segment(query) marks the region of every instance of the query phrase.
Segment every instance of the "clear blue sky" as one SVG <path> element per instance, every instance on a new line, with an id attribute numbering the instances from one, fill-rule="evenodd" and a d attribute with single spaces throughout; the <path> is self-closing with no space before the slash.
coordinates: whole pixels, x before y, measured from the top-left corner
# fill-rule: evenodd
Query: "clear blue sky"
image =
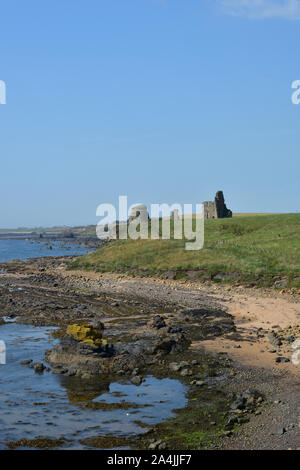
<path id="1" fill-rule="evenodd" d="M 296 0 L 131 0 L 11 0 L 1 4 L 0 53 L 0 78 L 7 84 L 7 105 L 0 105 L 0 149 L 1 161 L 0 184 L 0 227 L 7 227 L 96 223 L 95 207 L 102 202 L 115 203 L 119 195 L 127 194 L 131 203 L 198 203 L 213 197 L 216 190 L 223 189 L 229 207 L 235 211 L 300 211 L 300 160 L 299 155 L 300 107 L 291 104 L 291 82 L 300 78 L 299 46 L 300 32 L 300 2 Z"/>

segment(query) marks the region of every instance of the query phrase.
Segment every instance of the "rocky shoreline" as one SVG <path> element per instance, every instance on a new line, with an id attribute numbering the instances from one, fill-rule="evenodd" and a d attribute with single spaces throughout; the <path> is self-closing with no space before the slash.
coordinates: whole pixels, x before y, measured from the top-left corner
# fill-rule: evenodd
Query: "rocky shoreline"
<path id="1" fill-rule="evenodd" d="M 228 445 L 237 428 L 262 414 L 261 408 L 265 408 L 272 390 L 274 376 L 265 382 L 267 373 L 234 363 L 227 351 L 209 355 L 204 345 L 207 341 L 216 342 L 224 337 L 238 348 L 241 338 L 233 317 L 228 311 L 226 302 L 208 289 L 201 291 L 186 289 L 184 284 L 163 282 L 156 284 L 150 280 L 136 279 L 127 280 L 125 276 L 96 274 L 72 273 L 67 268 L 73 257 L 49 258 L 31 259 L 27 262 L 13 261 L 0 264 L 0 297 L 2 317 L 17 318 L 16 322 L 41 326 L 55 326 L 60 328 L 54 332 L 59 341 L 53 349 L 46 352 L 45 363 L 36 367 L 50 367 L 54 373 L 84 381 L 102 380 L 107 383 L 125 378 L 138 387 L 148 375 L 177 378 L 187 386 L 188 406 L 178 411 L 175 418 L 149 429 L 129 444 L 133 448 L 168 449 L 187 449 L 218 448 Z M 95 436 L 92 446 L 103 448 L 103 436 Z M 30 361 L 23 366 L 35 367 Z"/>

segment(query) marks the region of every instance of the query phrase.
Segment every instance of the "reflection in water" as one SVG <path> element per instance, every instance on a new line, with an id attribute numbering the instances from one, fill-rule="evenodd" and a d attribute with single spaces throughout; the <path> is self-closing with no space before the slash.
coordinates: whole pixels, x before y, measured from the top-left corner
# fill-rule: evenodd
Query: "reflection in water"
<path id="1" fill-rule="evenodd" d="M 24 438 L 33 439 L 39 436 L 54 438 L 64 437 L 73 441 L 73 448 L 83 448 L 77 440 L 98 435 L 112 434 L 120 436 L 127 436 L 146 431 L 135 422 L 140 421 L 148 425 L 154 424 L 172 416 L 172 410 L 186 405 L 185 388 L 179 381 L 168 379 L 159 380 L 150 376 L 138 387 L 125 381 L 109 383 L 98 380 L 83 381 L 75 377 L 66 377 L 46 372 L 37 375 L 32 368 L 20 364 L 21 360 L 31 359 L 35 362 L 43 360 L 45 350 L 53 346 L 56 342 L 49 334 L 53 328 L 37 327 L 12 323 L 0 326 L 0 339 L 6 342 L 6 365 L 0 365 L 0 449 L 5 447 L 5 442 L 14 441 Z"/>
<path id="2" fill-rule="evenodd" d="M 93 379 L 84 381 L 76 377 L 72 377 L 58 376 L 61 386 L 65 388 L 69 402 L 74 404 L 79 403 L 92 401 L 100 395 L 108 391 L 110 383 L 99 379 Z"/>

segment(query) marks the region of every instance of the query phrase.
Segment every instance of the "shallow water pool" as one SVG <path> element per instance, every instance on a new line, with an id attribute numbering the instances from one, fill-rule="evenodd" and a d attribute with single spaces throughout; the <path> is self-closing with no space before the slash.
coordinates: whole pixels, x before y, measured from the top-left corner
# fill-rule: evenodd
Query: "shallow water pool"
<path id="1" fill-rule="evenodd" d="M 78 441 L 84 438 L 110 434 L 117 436 L 128 437 L 145 432 L 146 428 L 139 425 L 140 421 L 145 425 L 152 425 L 173 416 L 173 410 L 186 406 L 185 387 L 179 381 L 170 379 L 158 379 L 149 375 L 140 386 L 136 386 L 125 380 L 109 383 L 102 380 L 86 381 L 73 377 L 66 377 L 45 371 L 41 374 L 36 374 L 32 368 L 20 364 L 21 360 L 31 359 L 35 362 L 43 361 L 45 350 L 53 347 L 56 341 L 50 336 L 54 328 L 38 327 L 13 323 L 0 325 L 0 339 L 6 343 L 6 365 L 0 365 L 0 449 L 6 448 L 6 443 L 22 439 L 53 438 L 63 437 L 69 439 L 68 448 L 87 448 Z M 109 409 L 112 403 L 122 404 L 118 409 Z M 100 409 L 90 409 L 93 403 L 100 405 Z"/>

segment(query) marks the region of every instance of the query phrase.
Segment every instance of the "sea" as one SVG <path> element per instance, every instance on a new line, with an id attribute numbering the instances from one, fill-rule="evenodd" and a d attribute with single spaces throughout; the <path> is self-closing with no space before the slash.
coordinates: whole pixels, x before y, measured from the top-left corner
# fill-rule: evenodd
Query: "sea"
<path id="1" fill-rule="evenodd" d="M 28 239 L 26 240 L 19 240 L 11 239 L 9 240 L 0 240 L 0 262 L 5 262 L 16 259 L 23 260 L 27 260 L 31 258 L 54 256 L 82 255 L 92 250 L 75 243 L 67 243 L 64 241 L 36 241 Z"/>

